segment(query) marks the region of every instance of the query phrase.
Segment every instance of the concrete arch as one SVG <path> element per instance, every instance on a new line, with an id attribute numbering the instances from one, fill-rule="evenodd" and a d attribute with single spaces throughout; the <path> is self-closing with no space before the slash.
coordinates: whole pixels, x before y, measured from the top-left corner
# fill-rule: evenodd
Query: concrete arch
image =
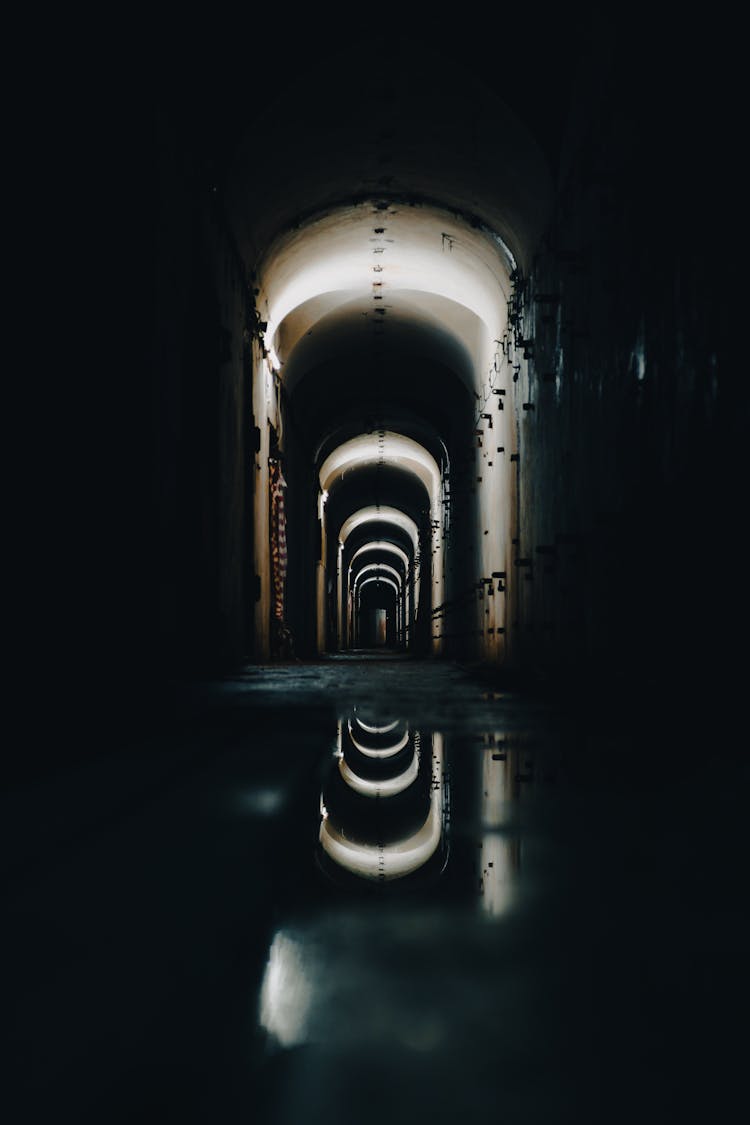
<path id="1" fill-rule="evenodd" d="M 258 273 L 264 363 L 275 370 L 279 386 L 289 389 L 330 355 L 342 360 L 348 347 L 385 358 L 391 349 L 405 363 L 411 346 L 448 365 L 481 402 L 498 371 L 498 343 L 506 334 L 513 255 L 488 229 L 431 204 L 412 208 L 370 199 L 313 218 L 273 243 Z M 319 471 L 322 549 L 317 574 L 317 648 L 324 652 L 334 619 L 341 619 L 342 581 L 339 567 L 335 597 L 331 594 L 324 500 L 331 488 L 355 468 L 386 464 L 409 473 L 424 486 L 429 497 L 430 553 L 423 552 L 422 564 L 430 563 L 430 608 L 446 605 L 445 529 L 449 500 L 443 476 L 449 457 L 439 461 L 414 439 L 382 426 L 350 438 L 327 454 Z M 492 539 L 480 542 L 483 572 L 504 567 L 515 478 L 508 471 L 488 477 L 486 509 L 504 508 L 502 522 L 485 516 L 483 522 L 493 524 Z M 445 629 L 433 618 L 422 641 L 434 655 L 442 651 Z M 508 421 L 497 419 L 499 449 L 513 440 Z M 335 626 L 339 646 L 343 639 L 340 626 Z M 444 451 L 447 434 L 437 434 Z M 462 434 L 472 421 L 467 415 Z"/>
<path id="2" fill-rule="evenodd" d="M 410 565 L 409 556 L 397 545 L 384 540 L 375 540 L 360 547 L 354 552 L 350 561 L 350 572 L 356 559 L 369 552 L 378 552 L 382 554 L 391 554 L 401 561 L 407 573 Z"/>
<path id="3" fill-rule="evenodd" d="M 391 463 L 415 474 L 423 484 L 430 498 L 432 512 L 437 516 L 439 512 L 441 477 L 440 469 L 431 454 L 422 446 L 412 439 L 400 434 L 382 431 L 358 436 L 342 444 L 327 457 L 319 471 L 321 491 L 328 492 L 335 481 L 356 467 Z"/>
<path id="4" fill-rule="evenodd" d="M 391 524 L 406 532 L 412 543 L 415 559 L 419 554 L 419 530 L 414 520 L 409 516 L 394 507 L 377 505 L 373 504 L 364 507 L 352 513 L 344 522 L 339 532 L 339 542 L 345 544 L 347 539 L 352 532 L 362 525 L 372 522 Z"/>
<path id="5" fill-rule="evenodd" d="M 441 295 L 405 290 L 384 282 L 375 282 L 368 293 L 336 305 L 311 323 L 310 318 L 321 311 L 319 298 L 312 299 L 288 315 L 279 325 L 276 335 L 279 356 L 289 358 L 282 360 L 284 384 L 290 396 L 315 372 L 335 362 L 346 362 L 354 378 L 364 384 L 376 370 L 418 361 L 447 368 L 471 391 L 474 385 L 474 367 L 481 353 L 483 323 L 476 313 L 453 299 Z M 373 337 L 377 335 L 378 356 L 372 354 Z"/>
<path id="6" fill-rule="evenodd" d="M 371 574 L 356 584 L 352 594 L 352 609 L 350 617 L 350 625 L 353 631 L 351 640 L 355 647 L 361 647 L 365 633 L 363 625 L 363 595 L 368 588 L 375 587 L 379 590 L 384 586 L 393 591 L 394 599 L 394 615 L 391 619 L 389 613 L 386 617 L 386 626 L 387 632 L 385 642 L 379 641 L 375 643 L 388 643 L 387 634 L 389 633 L 398 646 L 402 643 L 402 611 L 401 584 L 385 574 Z M 387 627 L 390 619 L 390 628 Z"/>
<path id="7" fill-rule="evenodd" d="M 264 319 L 264 345 L 272 365 L 285 380 L 285 367 L 301 342 L 320 355 L 317 338 L 349 331 L 381 344 L 405 330 L 413 341 L 424 338 L 424 347 L 446 352 L 443 336 L 456 342 L 460 355 L 469 357 L 470 379 L 477 388 L 494 340 L 500 338 L 505 328 L 511 274 L 516 261 L 494 234 L 436 206 L 404 207 L 394 204 L 380 210 L 376 201 L 367 201 L 320 215 L 270 245 L 260 271 L 261 283 L 259 299 Z M 459 373 L 466 372 L 466 363 L 460 358 L 455 362 Z"/>
<path id="8" fill-rule="evenodd" d="M 387 564 L 381 563 L 372 563 L 366 565 L 359 570 L 354 580 L 353 586 L 355 589 L 364 574 L 374 571 L 383 572 L 392 576 L 396 580 L 399 591 L 402 591 L 403 583 L 402 577 L 396 569 Z"/>
<path id="9" fill-rule="evenodd" d="M 408 608 L 407 623 L 408 627 L 418 612 L 420 602 L 421 580 L 419 564 L 420 555 L 419 528 L 412 518 L 398 509 L 389 506 L 371 505 L 354 511 L 344 522 L 339 530 L 339 545 L 337 556 L 338 641 L 340 647 L 344 647 L 345 641 L 351 639 L 345 636 L 345 582 L 349 577 L 343 573 L 343 554 L 346 543 L 351 534 L 369 523 L 375 523 L 394 526 L 407 535 L 412 545 L 412 553 L 411 567 L 406 569 L 412 578 Z M 394 544 L 388 544 L 394 552 L 400 552 L 403 558 L 407 559 L 406 553 Z M 346 604 L 350 601 L 347 595 Z"/>
<path id="10" fill-rule="evenodd" d="M 227 203 L 242 251 L 250 262 L 282 231 L 299 224 L 313 211 L 376 191 L 380 198 L 397 197 L 418 206 L 439 196 L 444 205 L 496 230 L 524 266 L 549 213 L 552 183 L 546 162 L 534 138 L 504 101 L 469 68 L 459 67 L 459 81 L 445 81 L 445 48 L 429 44 L 424 26 L 402 55 L 393 40 L 388 43 L 389 66 L 386 87 L 362 80 L 360 50 L 340 51 L 304 75 L 304 68 L 290 90 L 281 88 L 257 121 L 247 119 L 247 134 L 235 150 Z M 367 122 L 377 123 L 377 131 L 389 136 L 388 182 L 374 176 L 371 130 L 362 126 Z M 299 131 L 299 82 L 305 89 L 305 114 L 315 127 Z M 264 175 L 258 177 L 258 140 L 262 137 Z"/>
<path id="11" fill-rule="evenodd" d="M 419 555 L 419 530 L 415 522 L 406 514 L 395 509 L 387 511 L 382 521 L 377 510 L 360 509 L 345 520 L 339 531 L 338 547 L 335 555 L 336 575 L 336 629 L 339 649 L 351 644 L 351 618 L 353 605 L 351 594 L 351 564 L 345 569 L 345 548 L 350 535 L 372 521 L 390 525 L 407 535 L 412 547 L 413 554 L 411 562 L 406 551 L 396 544 L 390 544 L 392 556 L 404 562 L 404 579 L 408 586 L 408 601 L 409 621 L 418 602 L 420 583 L 418 568 L 414 564 Z M 322 580 L 319 585 L 319 596 L 323 584 Z M 324 525 L 321 533 L 326 534 Z"/>
<path id="12" fill-rule="evenodd" d="M 407 637 L 407 627 L 410 622 L 410 606 L 408 594 L 409 590 L 408 585 L 403 576 L 394 568 L 387 564 L 381 563 L 370 563 L 362 567 L 352 579 L 350 569 L 345 595 L 344 604 L 358 607 L 359 591 L 363 584 L 367 584 L 368 580 L 366 576 L 370 574 L 384 577 L 389 576 L 396 582 L 396 632 L 399 644 L 405 644 Z"/>
<path id="13" fill-rule="evenodd" d="M 356 569 L 355 581 L 367 565 L 365 555 L 376 553 L 392 558 L 403 566 L 403 576 L 399 575 L 399 581 L 403 583 L 401 591 L 404 635 L 406 641 L 410 627 L 413 599 L 412 583 L 413 579 L 413 564 L 404 550 L 397 545 L 383 540 L 377 540 L 360 546 L 353 554 L 345 574 L 342 562 L 342 548 L 339 553 L 337 564 L 339 568 L 339 593 L 337 608 L 339 647 L 343 647 L 344 638 L 349 636 L 350 592 L 353 592 L 353 576 L 356 561 L 359 560 L 359 565 Z M 386 569 L 391 570 L 393 574 L 400 574 L 394 567 L 387 566 Z"/>
<path id="14" fill-rule="evenodd" d="M 391 587 L 398 597 L 399 591 L 399 585 L 392 579 L 386 576 L 378 576 L 372 575 L 358 584 L 357 590 L 359 592 L 365 587 L 374 583 L 383 583 Z"/>

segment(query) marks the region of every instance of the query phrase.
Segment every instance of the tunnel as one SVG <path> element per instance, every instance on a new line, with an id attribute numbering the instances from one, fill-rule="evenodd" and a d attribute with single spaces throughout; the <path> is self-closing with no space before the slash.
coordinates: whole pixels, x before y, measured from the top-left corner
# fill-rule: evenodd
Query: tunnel
<path id="1" fill-rule="evenodd" d="M 265 108 L 231 115 L 244 66 L 222 68 L 211 89 L 191 76 L 189 52 L 161 65 L 155 93 L 145 101 L 157 191 L 142 225 L 152 232 L 138 253 L 153 264 L 153 321 L 143 342 L 152 362 L 129 356 L 107 423 L 114 472 L 103 471 L 92 548 L 103 564 L 68 576 L 91 648 L 116 631 L 118 670 L 99 684 L 101 700 L 127 682 L 143 702 L 171 669 L 183 676 L 234 669 L 244 660 L 311 659 L 351 647 L 349 554 L 366 543 L 364 530 L 345 547 L 340 532 L 355 511 L 373 506 L 401 511 L 418 528 L 416 545 L 391 527 L 371 535 L 407 551 L 409 617 L 394 643 L 414 653 L 486 664 L 551 680 L 615 675 L 679 689 L 686 680 L 710 674 L 721 684 L 720 662 L 691 656 L 725 651 L 730 619 L 745 608 L 744 594 L 699 609 L 695 583 L 709 562 L 689 557 L 697 512 L 710 512 L 715 526 L 732 526 L 733 489 L 744 474 L 731 433 L 745 415 L 740 381 L 720 378 L 726 309 L 715 280 L 731 244 L 723 195 L 732 187 L 694 158 L 693 138 L 708 121 L 710 101 L 681 72 L 690 56 L 690 29 L 672 87 L 683 100 L 679 111 L 661 98 L 659 35 L 640 37 L 638 21 L 618 20 L 614 39 L 587 5 L 545 16 L 557 32 L 539 39 L 533 86 L 503 81 L 489 60 L 482 75 L 459 63 L 460 80 L 446 82 L 441 35 L 420 26 L 400 47 L 375 25 L 370 34 L 387 64 L 372 83 L 362 83 L 353 39 L 321 46 L 324 67 L 307 57 L 304 35 L 287 39 L 288 63 L 308 92 L 302 131 L 298 88 L 264 77 L 268 61 L 250 67 Z M 631 88 L 627 60 L 644 56 L 645 80 Z M 94 582 L 110 623 L 87 611 Z M 465 54 L 477 46 L 467 30 L 457 34 Z M 698 215 L 710 216 L 711 234 L 699 233 Z"/>
<path id="2" fill-rule="evenodd" d="M 25 639 L 8 652 L 20 669 L 3 805 L 13 1092 L 29 1121 L 299 1124 L 303 1122 L 530 1123 L 733 1121 L 744 1062 L 747 997 L 745 643 L 749 621 L 744 559 L 748 385 L 732 302 L 744 292 L 737 77 L 735 16 L 578 1 L 564 6 L 245 10 L 230 19 L 215 12 L 101 33 L 102 74 L 72 111 L 48 98 L 58 145 L 34 140 L 45 166 L 38 216 L 71 232 L 71 252 L 34 258 L 43 291 L 39 320 L 68 295 L 70 340 L 32 349 L 44 372 L 29 379 L 32 430 L 10 484 L 38 482 L 7 552 L 20 559 L 28 584 L 6 587 Z M 102 260 L 84 264 L 76 198 Z M 82 357 L 94 364 L 93 388 L 83 390 Z"/>

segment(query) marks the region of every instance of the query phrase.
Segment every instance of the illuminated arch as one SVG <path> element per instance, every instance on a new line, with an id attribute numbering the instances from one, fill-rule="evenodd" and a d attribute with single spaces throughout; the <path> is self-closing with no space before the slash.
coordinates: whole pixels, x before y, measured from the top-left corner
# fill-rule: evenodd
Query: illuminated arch
<path id="1" fill-rule="evenodd" d="M 405 551 L 397 545 L 385 540 L 374 540 L 359 547 L 354 553 L 350 561 L 349 572 L 351 572 L 354 563 L 356 559 L 367 552 L 375 551 L 392 554 L 399 558 L 403 564 L 406 572 L 408 573 L 410 563 L 409 558 Z"/>
<path id="2" fill-rule="evenodd" d="M 360 595 L 363 588 L 374 583 L 382 583 L 391 587 L 394 591 L 397 597 L 399 593 L 399 586 L 394 580 L 387 576 L 380 577 L 375 575 L 372 575 L 361 582 L 357 584 L 357 594 Z"/>
<path id="3" fill-rule="evenodd" d="M 439 507 L 441 491 L 441 472 L 433 456 L 421 445 L 412 438 L 389 431 L 358 435 L 343 443 L 331 452 L 323 463 L 319 471 L 320 487 L 323 492 L 329 491 L 334 482 L 356 467 L 368 465 L 386 464 L 412 472 L 423 484 L 430 499 L 431 510 L 436 511 Z"/>
<path id="4" fill-rule="evenodd" d="M 359 509 L 350 515 L 343 523 L 339 533 L 339 541 L 344 545 L 351 533 L 359 527 L 370 522 L 376 522 L 393 525 L 399 528 L 408 535 L 412 543 L 415 559 L 419 554 L 419 532 L 416 522 L 409 516 L 400 510 L 390 506 L 378 505 L 373 504 Z"/>
<path id="5" fill-rule="evenodd" d="M 373 571 L 384 572 L 392 577 L 397 583 L 400 596 L 403 591 L 403 578 L 399 572 L 388 564 L 382 563 L 372 563 L 366 565 L 359 570 L 354 578 L 353 585 L 354 590 L 359 585 L 363 576 Z"/>

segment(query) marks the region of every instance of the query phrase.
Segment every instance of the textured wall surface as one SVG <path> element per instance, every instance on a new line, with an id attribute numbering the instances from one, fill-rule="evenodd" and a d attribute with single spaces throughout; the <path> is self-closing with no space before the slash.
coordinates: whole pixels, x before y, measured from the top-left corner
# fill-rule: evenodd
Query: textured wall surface
<path id="1" fill-rule="evenodd" d="M 687 86 L 673 106 L 660 95 L 658 71 L 629 84 L 592 67 L 585 75 L 571 120 L 555 214 L 530 271 L 517 288 L 517 326 L 527 354 L 514 385 L 520 444 L 518 560 L 525 576 L 516 586 L 514 608 L 522 662 L 550 669 L 617 670 L 655 682 L 711 667 L 727 634 L 721 594 L 710 586 L 718 526 L 731 526 L 739 466 L 734 469 L 743 395 L 727 342 L 727 247 L 714 211 L 719 186 L 695 150 L 696 109 L 702 93 Z M 744 597 L 738 589 L 734 611 L 741 613 Z"/>

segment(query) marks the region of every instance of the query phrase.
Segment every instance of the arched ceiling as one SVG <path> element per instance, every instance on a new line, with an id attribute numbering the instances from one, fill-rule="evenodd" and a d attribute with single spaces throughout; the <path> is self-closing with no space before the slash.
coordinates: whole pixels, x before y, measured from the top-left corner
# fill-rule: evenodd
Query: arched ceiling
<path id="1" fill-rule="evenodd" d="M 359 524 L 349 533 L 343 544 L 343 561 L 347 567 L 351 567 L 352 561 L 360 550 L 366 551 L 371 543 L 376 542 L 390 546 L 402 554 L 406 561 L 405 566 L 412 567 L 416 559 L 412 537 L 407 530 L 392 523 L 379 523 L 374 519 Z M 392 553 L 391 558 L 396 557 Z"/>
<path id="2" fill-rule="evenodd" d="M 260 269 L 259 309 L 265 326 L 265 345 L 285 381 L 287 363 L 292 381 L 340 350 L 360 352 L 363 340 L 373 351 L 383 347 L 448 363 L 464 381 L 476 372 L 488 332 L 500 332 L 514 260 L 497 236 L 435 206 L 407 206 L 370 200 L 316 216 L 299 229 L 290 230 L 270 245 Z M 294 352 L 304 339 L 298 360 Z"/>
<path id="3" fill-rule="evenodd" d="M 357 591 L 361 592 L 365 587 L 369 587 L 375 585 L 379 586 L 384 585 L 392 589 L 394 593 L 398 596 L 399 591 L 399 587 L 395 581 L 387 576 L 380 576 L 372 575 L 357 583 L 355 587 Z"/>
<path id="4" fill-rule="evenodd" d="M 267 363 L 275 370 L 298 432 L 306 432 L 303 454 L 320 453 L 319 481 L 328 557 L 362 523 L 393 524 L 410 536 L 415 559 L 423 548 L 436 573 L 429 592 L 437 604 L 442 603 L 442 470 L 448 464 L 448 443 L 465 442 L 470 429 L 468 405 L 493 372 L 497 342 L 504 334 L 513 274 L 528 263 L 548 217 L 552 189 L 545 162 L 531 136 L 499 99 L 464 71 L 454 72 L 429 54 L 390 67 L 386 84 L 364 83 L 358 55 L 349 52 L 336 67 L 322 68 L 303 92 L 292 82 L 263 113 L 262 125 L 240 146 L 223 196 L 242 255 L 253 270 L 260 335 Z M 450 392 L 442 400 L 442 418 L 426 404 L 436 396 L 436 371 Z M 345 441 L 335 447 L 331 436 L 350 428 Z M 375 579 L 365 577 L 358 589 L 369 587 Z M 430 432 L 423 446 L 414 435 Z M 414 427 L 398 425 L 407 414 Z"/>
<path id="5" fill-rule="evenodd" d="M 381 431 L 370 434 L 362 434 L 347 441 L 329 454 L 320 469 L 319 475 L 321 489 L 327 491 L 333 487 L 334 481 L 342 479 L 349 470 L 370 466 L 389 465 L 413 473 L 423 484 L 430 498 L 432 506 L 436 508 L 440 495 L 441 476 L 439 467 L 429 452 L 411 438 L 390 432 Z"/>
<path id="6" fill-rule="evenodd" d="M 372 280 L 368 289 L 355 296 L 337 293 L 338 303 L 332 308 L 325 308 L 334 301 L 334 294 L 326 293 L 325 300 L 314 298 L 298 307 L 283 320 L 277 333 L 277 353 L 289 357 L 282 370 L 287 392 L 292 393 L 304 374 L 334 360 L 347 362 L 351 376 L 370 375 L 373 368 L 390 366 L 394 360 L 411 362 L 419 360 L 451 369 L 470 390 L 473 386 L 473 372 L 480 355 L 482 339 L 482 322 L 474 312 L 458 302 L 436 294 L 401 288 L 389 284 L 384 263 L 381 279 Z M 365 272 L 369 262 L 366 248 L 362 256 Z"/>
<path id="7" fill-rule="evenodd" d="M 364 575 L 372 573 L 383 574 L 388 574 L 395 580 L 400 589 L 403 582 L 402 576 L 396 569 L 389 565 L 381 562 L 374 562 L 362 566 L 353 577 L 352 585 L 355 590 Z"/>
<path id="8" fill-rule="evenodd" d="M 361 48 L 345 50 L 290 82 L 279 81 L 276 96 L 267 94 L 247 123 L 247 133 L 236 149 L 226 191 L 228 210 L 245 260 L 254 264 L 277 236 L 315 211 L 357 199 L 376 198 L 439 202 L 443 207 L 471 216 L 501 236 L 523 268 L 543 228 L 551 200 L 551 182 L 545 160 L 532 136 L 496 94 L 464 66 L 449 65 L 446 56 L 425 48 L 417 41 L 401 54 L 396 43 L 389 43 L 387 68 L 363 68 Z"/>
<path id="9" fill-rule="evenodd" d="M 391 524 L 405 532 L 409 536 L 415 557 L 419 552 L 419 530 L 414 520 L 403 512 L 390 506 L 368 505 L 352 513 L 343 523 L 339 532 L 339 540 L 345 544 L 349 536 L 361 526 L 369 524 Z"/>
<path id="10" fill-rule="evenodd" d="M 244 258 L 256 266 L 256 300 L 264 349 L 290 403 L 299 401 L 301 426 L 324 459 L 318 475 L 321 491 L 332 494 L 325 521 L 331 535 L 362 507 L 398 506 L 423 524 L 429 514 L 413 492 L 417 481 L 425 488 L 433 529 L 442 521 L 441 468 L 459 418 L 465 432 L 470 398 L 479 391 L 493 361 L 493 345 L 504 333 L 512 273 L 534 247 L 547 217 L 551 189 L 546 166 L 532 138 L 495 96 L 464 73 L 456 80 L 428 56 L 391 69 L 387 89 L 363 86 L 357 58 L 350 55 L 337 67 L 320 72 L 301 105 L 297 88 L 281 95 L 267 119 L 263 148 L 263 175 L 257 175 L 257 134 L 239 148 L 225 198 Z M 435 373 L 449 389 L 440 419 L 426 404 L 436 397 Z M 332 435 L 349 427 L 347 439 L 334 449 Z M 412 434 L 434 430 L 423 447 Z M 373 176 L 373 161 L 390 169 Z M 418 553 L 419 531 L 414 531 L 414 553 Z M 398 426 L 406 415 L 415 425 Z"/>
<path id="11" fill-rule="evenodd" d="M 384 540 L 371 540 L 356 549 L 352 555 L 350 563 L 350 570 L 354 567 L 355 563 L 358 559 L 364 564 L 367 554 L 378 554 L 385 555 L 397 558 L 404 566 L 405 571 L 408 571 L 409 563 L 409 559 L 406 553 L 399 547 L 395 544 Z"/>
<path id="12" fill-rule="evenodd" d="M 330 491 L 325 507 L 326 521 L 329 533 L 332 537 L 350 514 L 366 505 L 395 507 L 409 516 L 424 531 L 429 523 L 432 504 L 430 493 L 424 482 L 409 464 L 381 463 L 375 460 L 353 459 L 350 467 L 330 481 Z"/>
<path id="13" fill-rule="evenodd" d="M 387 355 L 363 352 L 355 356 L 345 353 L 338 358 L 307 373 L 297 386 L 289 405 L 297 433 L 305 436 L 307 447 L 316 465 L 322 463 L 331 451 L 351 437 L 383 429 L 402 433 L 426 448 L 438 462 L 473 422 L 476 399 L 456 375 L 440 363 L 412 359 L 408 354 L 395 352 Z"/>

